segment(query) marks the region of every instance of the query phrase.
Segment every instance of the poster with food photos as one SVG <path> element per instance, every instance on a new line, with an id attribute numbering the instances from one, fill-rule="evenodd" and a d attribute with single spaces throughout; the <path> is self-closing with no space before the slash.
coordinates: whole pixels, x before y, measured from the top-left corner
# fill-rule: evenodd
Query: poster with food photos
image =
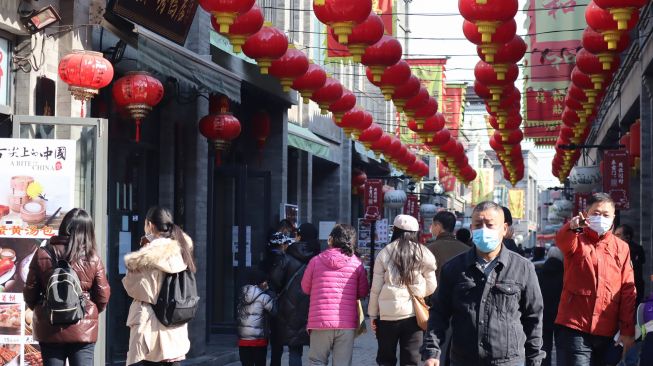
<path id="1" fill-rule="evenodd" d="M 32 326 L 33 312 L 25 306 L 22 293 L 28 275 L 30 263 L 38 248 L 46 243 L 49 238 L 57 234 L 62 219 L 66 213 L 74 207 L 74 201 L 77 157 L 75 140 L 21 139 L 0 139 L 0 365 L 15 365 L 38 366 L 43 365 L 38 342 L 34 341 Z"/>

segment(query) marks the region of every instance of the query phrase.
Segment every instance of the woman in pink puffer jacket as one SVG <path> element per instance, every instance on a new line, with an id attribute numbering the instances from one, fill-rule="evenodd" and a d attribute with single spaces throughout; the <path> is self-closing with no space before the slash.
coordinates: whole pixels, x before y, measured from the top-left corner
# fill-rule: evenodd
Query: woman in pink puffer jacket
<path id="1" fill-rule="evenodd" d="M 355 332 L 358 327 L 358 309 L 357 300 L 366 297 L 369 291 L 369 285 L 364 267 L 359 258 L 354 255 L 354 249 L 356 237 L 356 230 L 349 225 L 339 224 L 334 227 L 328 239 L 329 249 L 325 251 L 310 261 L 302 279 L 302 290 L 310 296 L 310 304 L 307 328 L 310 333 L 310 344 L 309 359 L 310 365 L 328 365 L 329 355 L 333 351 L 333 365 L 346 366 L 351 365 Z"/>

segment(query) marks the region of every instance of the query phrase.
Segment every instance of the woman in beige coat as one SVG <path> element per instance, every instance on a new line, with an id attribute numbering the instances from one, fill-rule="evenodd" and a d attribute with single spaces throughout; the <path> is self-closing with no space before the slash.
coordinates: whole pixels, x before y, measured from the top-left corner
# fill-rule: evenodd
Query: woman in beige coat
<path id="1" fill-rule="evenodd" d="M 407 215 L 399 215 L 394 219 L 392 241 L 378 255 L 375 261 L 373 278 L 368 308 L 368 312 L 378 343 L 377 364 L 383 366 L 393 366 L 397 364 L 396 351 L 397 343 L 400 347 L 400 365 L 419 365 L 421 358 L 419 351 L 423 338 L 423 331 L 418 326 L 411 295 L 423 298 L 432 294 L 436 288 L 436 279 L 435 275 L 436 263 L 433 254 L 424 246 L 418 243 L 419 224 L 414 217 Z"/>
<path id="2" fill-rule="evenodd" d="M 167 209 L 155 207 L 149 210 L 145 222 L 145 237 L 141 240 L 142 245 L 141 249 L 125 256 L 125 262 L 128 272 L 123 280 L 123 284 L 129 296 L 134 298 L 128 313 L 127 325 L 130 329 L 129 350 L 127 356 L 127 365 L 179 365 L 189 350 L 190 343 L 186 324 L 174 327 L 167 327 L 160 323 L 153 311 L 151 304 L 156 302 L 163 281 L 167 273 L 178 273 L 188 269 L 195 273 L 195 267 L 192 255 L 192 243 L 189 237 L 173 222 L 171 213 Z"/>

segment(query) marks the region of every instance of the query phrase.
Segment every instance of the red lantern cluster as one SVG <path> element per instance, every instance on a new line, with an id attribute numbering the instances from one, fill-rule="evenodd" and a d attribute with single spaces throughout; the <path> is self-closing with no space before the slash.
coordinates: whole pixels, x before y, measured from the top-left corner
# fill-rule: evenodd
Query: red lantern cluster
<path id="1" fill-rule="evenodd" d="M 158 103 L 162 100 L 164 93 L 164 89 L 162 83 L 147 72 L 128 72 L 125 76 L 117 80 L 114 85 L 112 90 L 115 103 L 121 109 L 128 111 L 131 116 L 135 121 L 136 126 L 135 141 L 140 142 L 140 128 L 141 122 Z"/>
<path id="2" fill-rule="evenodd" d="M 459 0 L 459 10 L 464 18 L 463 33 L 468 40 L 477 45 L 477 53 L 481 59 L 474 69 L 476 81 L 474 87 L 477 94 L 485 100 L 490 117 L 490 123 L 496 131 L 489 141 L 503 167 L 504 178 L 514 185 L 524 177 L 524 164 L 520 144 L 524 137 L 520 127 L 523 119 L 520 114 L 521 106 L 521 92 L 514 86 L 519 74 L 518 62 L 525 56 L 527 46 L 523 39 L 516 34 L 516 24 L 514 19 L 518 5 L 518 0 Z M 447 160 L 449 169 L 456 173 L 456 165 Z M 455 147 L 446 144 L 439 148 L 449 150 Z"/>
<path id="3" fill-rule="evenodd" d="M 566 180 L 575 164 L 580 157 L 580 151 L 574 150 L 561 149 L 560 145 L 579 144 L 584 143 L 590 132 L 591 126 L 595 118 L 596 111 L 602 100 L 605 92 L 619 66 L 619 54 L 627 49 L 630 43 L 629 31 L 636 26 L 639 19 L 639 9 L 648 2 L 641 0 L 593 0 L 586 8 L 585 16 L 588 26 L 583 33 L 582 42 L 583 48 L 576 53 L 576 65 L 570 77 L 571 81 L 565 100 L 565 108 L 562 115 L 563 126 L 556 142 L 556 154 L 553 160 L 552 172 L 562 182 Z M 630 136 L 626 135 L 623 142 L 630 144 Z M 632 164 L 636 166 L 636 157 Z M 634 123 L 635 130 L 639 125 Z"/>

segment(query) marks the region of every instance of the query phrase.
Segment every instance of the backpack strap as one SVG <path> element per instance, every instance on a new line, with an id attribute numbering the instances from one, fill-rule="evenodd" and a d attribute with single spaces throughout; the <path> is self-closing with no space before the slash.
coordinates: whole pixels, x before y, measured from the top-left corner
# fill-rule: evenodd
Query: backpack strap
<path id="1" fill-rule="evenodd" d="M 283 296 L 293 282 L 302 270 L 306 268 L 307 264 L 303 264 L 290 278 L 286 284 L 280 292 L 277 297 L 279 298 Z"/>
<path id="2" fill-rule="evenodd" d="M 49 243 L 44 246 L 41 248 L 47 252 L 51 259 L 53 268 L 56 268 L 58 264 L 58 259 L 59 259 L 53 247 L 50 243 Z"/>

